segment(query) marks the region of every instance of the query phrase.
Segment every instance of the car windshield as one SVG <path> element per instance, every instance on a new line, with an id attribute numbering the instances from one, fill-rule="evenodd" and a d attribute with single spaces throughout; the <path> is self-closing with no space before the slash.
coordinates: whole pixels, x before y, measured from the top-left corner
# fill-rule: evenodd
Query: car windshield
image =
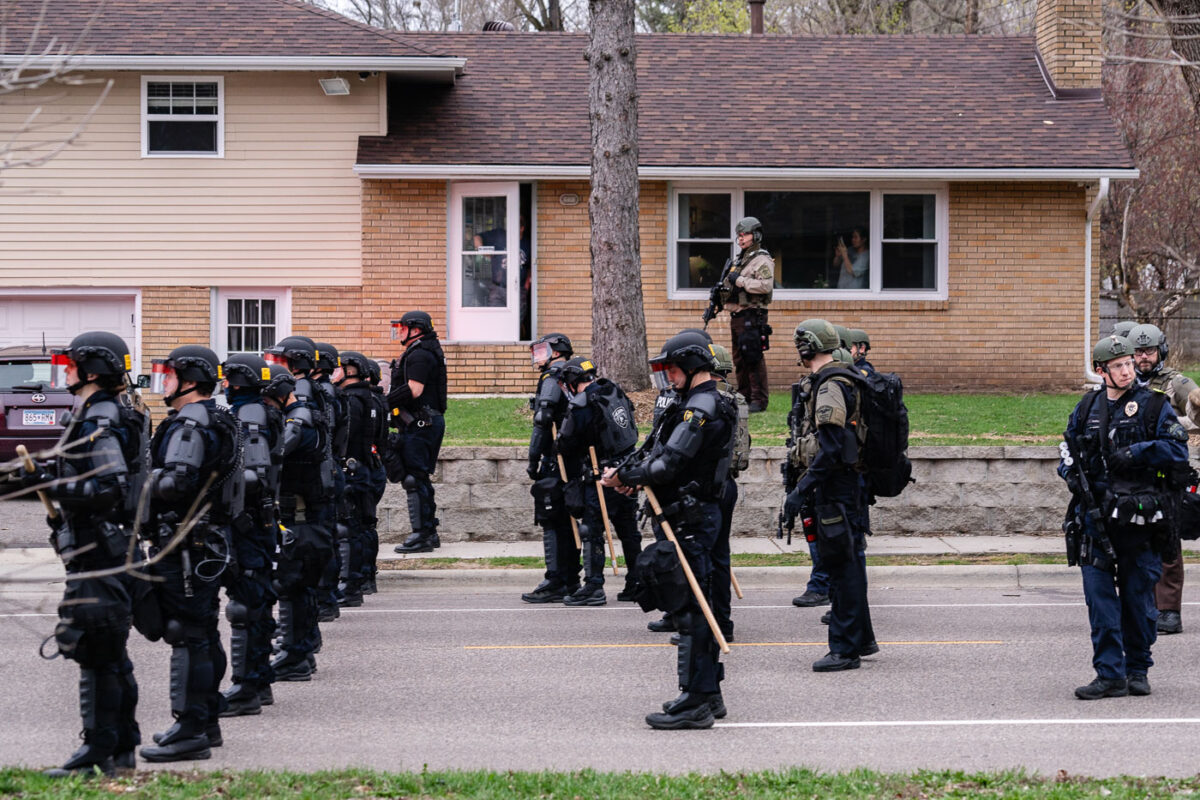
<path id="1" fill-rule="evenodd" d="M 48 384 L 51 380 L 51 364 L 47 362 L 9 362 L 0 364 L 0 390 L 9 389 L 25 384 L 40 383 Z"/>

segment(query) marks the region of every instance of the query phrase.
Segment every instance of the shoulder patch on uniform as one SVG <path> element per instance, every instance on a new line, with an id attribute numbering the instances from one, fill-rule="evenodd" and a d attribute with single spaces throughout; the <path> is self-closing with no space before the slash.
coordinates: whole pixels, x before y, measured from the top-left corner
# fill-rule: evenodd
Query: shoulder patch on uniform
<path id="1" fill-rule="evenodd" d="M 1181 424 L 1176 420 L 1169 423 L 1166 432 L 1168 437 L 1177 441 L 1188 442 L 1188 434 Z"/>
<path id="2" fill-rule="evenodd" d="M 690 422 L 694 417 L 698 426 L 703 426 L 706 420 L 703 414 L 696 414 L 691 410 L 685 410 L 681 419 L 685 422 Z"/>

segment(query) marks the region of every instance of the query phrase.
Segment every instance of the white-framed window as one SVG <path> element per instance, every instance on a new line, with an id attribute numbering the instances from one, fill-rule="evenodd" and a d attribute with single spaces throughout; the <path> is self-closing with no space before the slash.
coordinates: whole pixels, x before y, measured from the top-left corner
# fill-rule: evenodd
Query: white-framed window
<path id="1" fill-rule="evenodd" d="M 701 299 L 719 277 L 726 260 L 735 254 L 734 227 L 740 218 L 753 215 L 763 223 L 765 246 L 776 263 L 775 300 L 894 300 L 943 299 L 947 298 L 948 196 L 946 185 L 879 186 L 856 184 L 843 186 L 749 185 L 737 187 L 675 184 L 670 193 L 668 276 L 669 297 L 680 299 Z"/>
<path id="2" fill-rule="evenodd" d="M 258 353 L 290 334 L 290 290 L 277 288 L 251 288 L 235 287 L 214 290 L 214 312 L 213 348 L 223 359 L 235 353 Z"/>
<path id="3" fill-rule="evenodd" d="M 141 86 L 142 144 L 142 157 L 223 157 L 224 121 L 224 103 L 223 76 L 142 76 Z"/>

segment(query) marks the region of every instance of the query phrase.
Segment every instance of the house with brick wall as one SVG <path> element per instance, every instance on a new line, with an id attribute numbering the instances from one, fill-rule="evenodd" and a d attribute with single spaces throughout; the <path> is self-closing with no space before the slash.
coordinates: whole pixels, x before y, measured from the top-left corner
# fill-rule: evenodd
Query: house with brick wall
<path id="1" fill-rule="evenodd" d="M 0 341 L 13 344 L 45 327 L 101 324 L 88 308 L 129 317 L 143 366 L 181 341 L 209 342 L 221 353 L 260 347 L 270 338 L 298 332 L 383 359 L 395 355 L 388 322 L 413 307 L 430 312 L 446 346 L 452 393 L 527 392 L 529 339 L 547 331 L 565 331 L 585 351 L 591 335 L 586 35 L 506 32 L 386 34 L 291 0 L 245 0 L 237 15 L 197 0 L 109 0 L 84 36 L 76 74 L 115 81 L 108 98 L 79 141 L 43 167 L 0 171 Z M 642 286 L 651 349 L 680 328 L 699 324 L 709 287 L 733 248 L 733 225 L 744 214 L 761 218 L 776 267 L 769 368 L 779 389 L 797 374 L 790 330 L 801 319 L 817 315 L 871 332 L 874 362 L 920 390 L 1062 388 L 1083 383 L 1098 323 L 1097 208 L 1111 180 L 1136 178 L 1136 170 L 1100 98 L 1099 2 L 1041 0 L 1034 37 L 928 36 L 838 37 L 639 35 L 638 50 Z M 869 270 L 854 286 L 840 280 L 834 251 L 860 230 Z M 87 83 L 66 88 L 52 110 L 70 117 L 96 89 Z M 0 101 L 0 122 L 11 127 L 14 103 Z M 155 151 L 198 143 L 205 152 Z M 709 329 L 726 338 L 724 315 Z"/>

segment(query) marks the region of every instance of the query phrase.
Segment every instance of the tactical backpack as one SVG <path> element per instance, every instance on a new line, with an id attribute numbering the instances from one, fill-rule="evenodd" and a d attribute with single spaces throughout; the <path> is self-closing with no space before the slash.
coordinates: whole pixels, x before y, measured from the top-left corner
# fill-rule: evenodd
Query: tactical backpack
<path id="1" fill-rule="evenodd" d="M 833 368 L 816 373 L 811 391 L 814 398 L 819 387 L 825 380 L 839 376 L 850 379 L 860 388 L 858 405 L 851 418 L 859 445 L 856 469 L 865 475 L 867 492 L 873 497 L 896 497 L 912 481 L 912 465 L 907 455 L 909 430 L 908 411 L 903 399 L 903 389 L 900 377 L 893 373 L 874 372 L 864 375 L 862 371 L 843 368 Z"/>
<path id="2" fill-rule="evenodd" d="M 587 393 L 589 405 L 593 408 L 595 431 L 599 445 L 598 456 L 603 460 L 611 460 L 623 455 L 634 447 L 638 440 L 638 431 L 634 415 L 633 404 L 618 385 L 604 378 L 596 380 L 597 391 Z"/>
<path id="3" fill-rule="evenodd" d="M 731 477 L 736 478 L 744 471 L 749 468 L 751 440 L 749 429 L 749 406 L 743 395 L 731 389 L 721 388 L 719 392 L 726 402 L 736 409 L 736 426 L 734 434 L 731 440 L 731 459 L 729 471 Z"/>

